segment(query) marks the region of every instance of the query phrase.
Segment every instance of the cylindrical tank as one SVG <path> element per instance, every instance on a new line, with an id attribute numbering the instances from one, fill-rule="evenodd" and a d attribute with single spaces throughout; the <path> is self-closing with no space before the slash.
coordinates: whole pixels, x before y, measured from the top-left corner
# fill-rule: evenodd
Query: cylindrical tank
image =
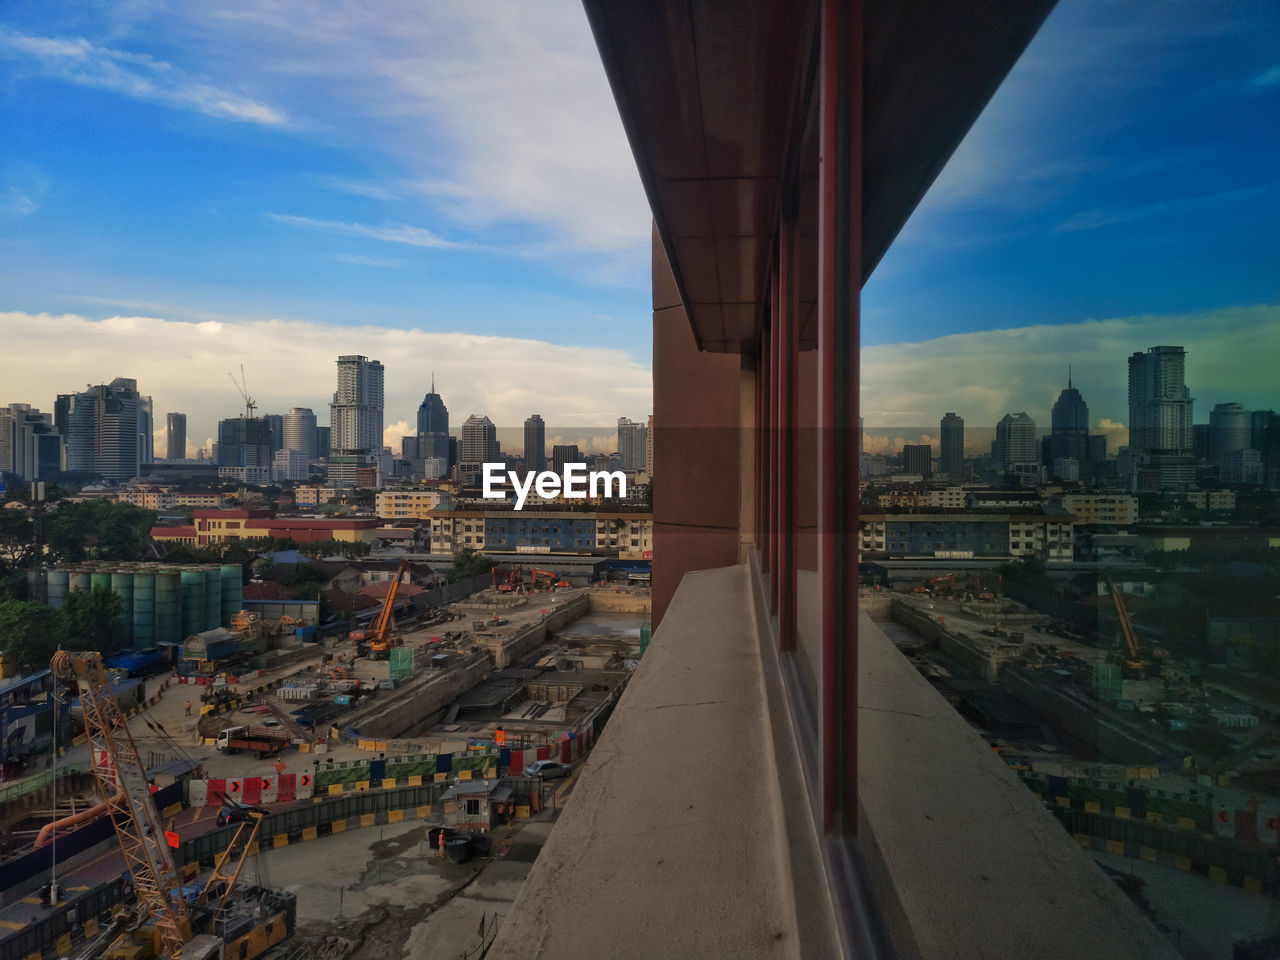
<path id="1" fill-rule="evenodd" d="M 124 634 L 125 640 L 132 644 L 133 638 L 133 574 L 123 569 L 117 569 L 110 574 L 110 585 L 112 590 L 120 599 L 120 605 L 116 620 Z"/>
<path id="2" fill-rule="evenodd" d="M 181 572 L 175 567 L 161 567 L 156 574 L 155 601 L 155 643 L 168 643 L 177 644 L 183 642 L 181 614 Z"/>
<path id="3" fill-rule="evenodd" d="M 75 567 L 69 573 L 69 581 L 68 590 L 79 590 L 87 592 L 92 588 L 91 575 L 87 568 L 79 567 Z"/>
<path id="4" fill-rule="evenodd" d="M 53 608 L 61 608 L 69 586 L 69 573 L 65 570 L 52 569 L 47 572 L 47 604 Z"/>
<path id="5" fill-rule="evenodd" d="M 111 573 L 104 570 L 95 569 L 90 576 L 91 584 L 91 589 L 96 590 L 100 588 L 110 589 L 111 585 Z"/>
<path id="6" fill-rule="evenodd" d="M 181 601 L 182 607 L 181 624 L 182 642 L 194 634 L 203 632 L 205 628 L 205 591 L 203 571 L 199 568 L 183 568 L 181 572 Z"/>
<path id="7" fill-rule="evenodd" d="M 133 624 L 133 640 L 135 648 L 147 648 L 155 645 L 155 606 L 156 574 L 153 569 L 141 569 L 133 576 L 133 603 L 131 612 Z"/>
<path id="8" fill-rule="evenodd" d="M 229 627 L 234 617 L 243 608 L 243 589 L 242 568 L 237 564 L 225 564 L 220 567 L 221 591 L 221 626 Z"/>
<path id="9" fill-rule="evenodd" d="M 211 565 L 204 568 L 203 572 L 205 588 L 205 604 L 204 631 L 219 628 L 221 616 L 221 586 L 220 567 Z"/>

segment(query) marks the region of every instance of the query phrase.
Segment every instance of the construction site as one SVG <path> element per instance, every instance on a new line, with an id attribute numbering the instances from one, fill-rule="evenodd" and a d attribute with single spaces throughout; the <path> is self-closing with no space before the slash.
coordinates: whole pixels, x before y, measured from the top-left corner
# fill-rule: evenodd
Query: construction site
<path id="1" fill-rule="evenodd" d="M 1274 933 L 1266 914 L 1280 887 L 1275 855 L 1280 838 L 1280 704 L 1226 681 L 1195 653 L 1167 643 L 1154 629 L 1136 627 L 1129 606 L 1142 603 L 1141 587 L 1099 576 L 1092 627 L 1009 597 L 997 575 L 958 574 L 894 584 L 891 590 L 863 587 L 860 604 L 924 677 L 972 726 L 1105 869 L 1131 873 L 1135 863 L 1152 873 L 1130 893 L 1159 925 L 1202 942 L 1203 951 L 1184 945 L 1187 955 L 1228 956 L 1234 937 Z M 1234 892 L 1198 891 L 1194 896 L 1237 897 L 1220 911 L 1223 929 L 1181 930 L 1188 918 L 1177 906 L 1196 884 L 1234 886 Z"/>
<path id="2" fill-rule="evenodd" d="M 230 625 L 190 634 L 179 654 L 193 666 L 130 682 L 136 699 L 119 698 L 127 670 L 109 668 L 96 653 L 61 654 L 52 666 L 54 706 L 75 717 L 41 771 L 3 784 L 4 888 L 0 893 L 0 959 L 62 956 L 128 958 L 181 956 L 281 957 L 366 955 L 389 935 L 399 944 L 416 937 L 451 956 L 483 949 L 498 931 L 495 904 L 512 900 L 648 642 L 648 591 L 638 586 L 575 585 L 544 570 L 496 569 L 487 587 L 457 602 L 408 613 L 396 601 L 403 563 L 376 616 L 360 629 L 322 640 L 294 617 L 284 624 L 237 612 Z"/>

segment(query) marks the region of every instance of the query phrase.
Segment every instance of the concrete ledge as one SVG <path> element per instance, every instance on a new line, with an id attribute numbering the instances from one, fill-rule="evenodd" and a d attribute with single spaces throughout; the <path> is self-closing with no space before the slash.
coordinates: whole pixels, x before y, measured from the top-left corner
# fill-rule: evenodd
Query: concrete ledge
<path id="1" fill-rule="evenodd" d="M 691 572 L 683 580 L 648 651 L 596 747 L 569 802 L 528 877 L 488 956 L 502 960 L 685 957 L 785 958 L 821 956 L 805 945 L 816 935 L 830 942 L 828 932 L 798 920 L 794 881 L 785 836 L 786 820 L 808 812 L 783 809 L 746 566 Z"/>
<path id="2" fill-rule="evenodd" d="M 1040 960 L 1135 960 L 1139 958 L 1179 958 L 1179 954 L 1115 886 L 998 756 L 928 683 L 864 613 L 859 624 L 859 710 L 860 850 L 885 924 L 901 959 L 1034 957 Z"/>

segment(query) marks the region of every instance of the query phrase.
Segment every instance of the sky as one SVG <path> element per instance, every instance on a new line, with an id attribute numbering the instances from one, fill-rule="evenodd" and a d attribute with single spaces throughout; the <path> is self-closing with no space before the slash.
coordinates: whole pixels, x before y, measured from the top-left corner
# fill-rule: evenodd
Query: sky
<path id="1" fill-rule="evenodd" d="M 0 400 L 51 408 L 54 395 L 120 376 L 136 377 L 158 413 L 186 411 L 192 447 L 207 445 L 217 419 L 238 414 L 242 400 L 226 374 L 243 367 L 261 413 L 310 405 L 325 423 L 338 354 L 362 353 L 386 364 L 388 443 L 411 422 L 433 371 L 455 424 L 477 412 L 508 428 L 539 411 L 553 436 L 601 449 L 617 416 L 643 420 L 652 409 L 648 210 L 584 14 L 576 0 L 423 3 L 418 0 L 221 0 L 217 4 L 11 0 L 0 8 L 0 338 Z M 1272 371 L 1280 337 L 1280 6 L 1241 0 L 1062 0 L 863 289 L 863 407 L 868 425 L 927 426 L 952 409 L 977 426 L 1023 408 L 1043 425 L 1070 363 L 1098 430 L 1124 437 L 1126 355 L 1161 342 L 1185 345 L 1197 422 L 1219 401 L 1279 407 Z"/>

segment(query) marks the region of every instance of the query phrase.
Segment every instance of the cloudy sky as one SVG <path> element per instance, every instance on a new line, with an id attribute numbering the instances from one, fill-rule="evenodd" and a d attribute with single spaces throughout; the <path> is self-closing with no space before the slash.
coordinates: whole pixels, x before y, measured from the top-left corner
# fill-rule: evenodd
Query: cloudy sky
<path id="1" fill-rule="evenodd" d="M 559 437 L 587 440 L 620 416 L 643 419 L 651 410 L 647 208 L 583 14 L 576 0 L 423 3 L 418 0 L 222 0 L 215 4 L 12 0 L 0 7 L 0 398 L 51 408 L 54 395 L 120 375 L 136 377 L 161 412 L 185 410 L 197 445 L 241 405 L 227 374 L 243 363 L 262 412 L 311 405 L 325 422 L 337 354 L 364 353 L 387 365 L 387 433 L 412 418 L 433 370 L 456 424 L 473 411 L 512 427 L 536 409 Z M 1183 343 L 1199 421 L 1216 401 L 1278 407 L 1272 365 L 1280 347 L 1280 7 L 1243 0 L 1063 0 L 867 285 L 864 304 L 864 403 L 868 424 L 928 426 L 952 408 L 976 427 L 1023 408 L 1043 424 L 1070 362 L 1099 429 L 1123 432 L 1126 354 L 1157 343 Z"/>

